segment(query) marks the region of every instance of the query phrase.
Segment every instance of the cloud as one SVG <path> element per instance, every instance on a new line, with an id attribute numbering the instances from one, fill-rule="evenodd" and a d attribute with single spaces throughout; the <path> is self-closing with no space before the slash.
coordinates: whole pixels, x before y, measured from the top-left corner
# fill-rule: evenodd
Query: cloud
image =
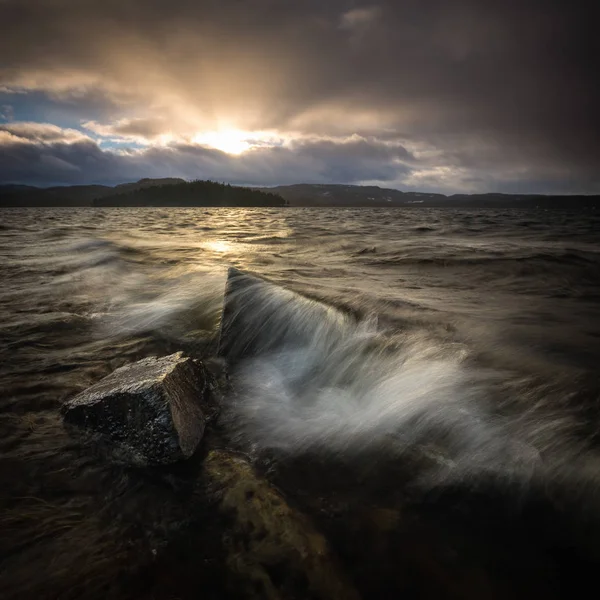
<path id="1" fill-rule="evenodd" d="M 47 123 L 25 122 L 17 122 L 13 123 L 0 124 L 0 132 L 6 132 L 15 143 L 73 143 L 88 139 L 84 134 L 77 130 L 71 129 L 63 129 L 55 125 Z"/>
<path id="2" fill-rule="evenodd" d="M 5 126 L 0 126 L 0 182 L 25 183 L 45 185 L 96 183 L 112 185 L 145 177 L 173 177 L 209 179 L 244 185 L 269 185 L 290 184 L 299 182 L 365 184 L 437 192 L 525 191 L 543 193 L 552 188 L 558 191 L 582 191 L 573 188 L 573 174 L 566 171 L 541 170 L 541 179 L 536 171 L 518 170 L 508 163 L 491 173 L 485 164 L 477 168 L 463 166 L 460 157 L 416 144 L 402 144 L 396 139 L 381 139 L 354 135 L 346 138 L 310 137 L 294 139 L 278 145 L 259 145 L 237 156 L 183 139 L 160 145 L 149 145 L 136 149 L 122 148 L 118 150 L 102 147 L 95 141 L 77 132 L 59 131 L 53 126 L 32 127 L 28 124 L 13 124 L 10 132 Z M 600 193 L 600 185 L 582 177 L 576 185 L 593 187 Z"/>
<path id="3" fill-rule="evenodd" d="M 276 132 L 286 137 L 347 139 L 353 135 L 382 140 L 388 135 L 422 148 L 439 162 L 428 167 L 428 180 L 450 181 L 443 174 L 448 167 L 469 187 L 479 181 L 498 182 L 512 174 L 515 184 L 529 178 L 550 189 L 556 182 L 553 171 L 579 189 L 581 181 L 593 187 L 600 171 L 599 94 L 596 84 L 593 21 L 577 3 L 531 0 L 498 2 L 467 0 L 378 1 L 366 3 L 344 0 L 284 2 L 269 0 L 173 0 L 167 3 L 160 0 L 3 0 L 0 4 L 0 90 L 31 94 L 34 90 L 64 107 L 59 116 L 77 115 L 94 136 L 141 144 L 170 144 L 202 132 L 229 129 Z M 339 160 L 328 157 L 329 172 L 348 177 L 352 169 L 342 166 L 344 146 L 337 145 Z M 387 176 L 391 159 L 383 155 L 379 170 Z M 301 147 L 286 152 L 308 161 Z M 315 165 L 325 159 L 314 157 Z"/>
<path id="4" fill-rule="evenodd" d="M 338 140 L 314 138 L 294 141 L 286 145 L 272 145 L 258 146 L 238 156 L 185 140 L 157 146 L 150 145 L 142 149 L 117 151 L 102 148 L 91 139 L 65 131 L 61 134 L 54 126 L 46 125 L 36 128 L 28 124 L 17 124 L 1 130 L 8 137 L 0 138 L 0 148 L 4 157 L 0 164 L 0 181 L 11 182 L 25 181 L 40 184 L 95 182 L 113 184 L 141 177 L 172 176 L 221 180 L 239 184 L 268 185 L 291 183 L 298 181 L 333 182 L 342 179 L 351 182 L 359 182 L 366 179 L 392 179 L 409 170 L 408 163 L 415 158 L 401 145 L 355 137 Z M 52 165 L 60 168 L 53 171 Z"/>
<path id="5" fill-rule="evenodd" d="M 116 141 L 129 142 L 148 144 L 158 139 L 167 135 L 171 132 L 171 126 L 165 119 L 157 118 L 127 118 L 120 119 L 111 124 L 104 124 L 93 121 L 82 122 L 83 128 L 96 134 Z"/>

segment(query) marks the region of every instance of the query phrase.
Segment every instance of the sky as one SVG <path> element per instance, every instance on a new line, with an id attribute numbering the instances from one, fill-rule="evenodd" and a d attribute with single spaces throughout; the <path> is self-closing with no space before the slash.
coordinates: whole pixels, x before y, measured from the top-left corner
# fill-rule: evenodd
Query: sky
<path id="1" fill-rule="evenodd" d="M 450 193 L 600 193 L 600 94 L 597 83 L 599 47 L 590 2 L 542 0 L 376 0 L 369 2 L 342 0 L 0 0 L 0 182 L 45 185 L 96 183 L 112 185 L 145 177 L 178 177 L 267 186 L 297 183 L 366 184 L 408 190 Z"/>

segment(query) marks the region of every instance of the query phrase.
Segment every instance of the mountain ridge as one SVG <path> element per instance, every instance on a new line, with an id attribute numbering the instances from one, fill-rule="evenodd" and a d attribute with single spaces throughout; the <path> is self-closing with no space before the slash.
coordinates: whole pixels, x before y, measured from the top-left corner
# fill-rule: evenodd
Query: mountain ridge
<path id="1" fill-rule="evenodd" d="M 600 205 L 600 195 L 559 195 L 490 193 L 445 195 L 438 193 L 404 191 L 376 186 L 359 186 L 336 184 L 293 184 L 288 186 L 262 187 L 256 188 L 263 190 L 267 189 L 279 194 L 292 206 L 317 207 L 423 207 L 450 208 L 594 208 Z"/>
<path id="2" fill-rule="evenodd" d="M 295 184 L 269 187 L 263 186 L 234 186 L 223 184 L 230 191 L 217 194 L 215 188 L 211 188 L 215 204 L 207 204 L 206 194 L 208 189 L 196 186 L 195 196 L 191 192 L 191 186 L 199 182 L 188 182 L 179 178 L 146 178 L 136 181 L 110 186 L 96 184 L 84 185 L 40 187 L 17 184 L 0 184 L 0 207 L 119 206 L 221 206 L 250 205 L 254 202 L 259 206 L 336 207 L 368 207 L 505 208 L 572 208 L 579 209 L 600 207 L 600 195 L 559 195 L 491 193 L 446 195 L 438 193 L 404 191 L 376 186 L 365 186 L 338 184 Z M 242 192 L 236 195 L 236 190 L 247 190 L 281 197 L 283 201 L 255 196 L 250 200 L 248 195 L 241 201 Z M 174 192 L 181 196 L 180 200 L 172 196 Z"/>

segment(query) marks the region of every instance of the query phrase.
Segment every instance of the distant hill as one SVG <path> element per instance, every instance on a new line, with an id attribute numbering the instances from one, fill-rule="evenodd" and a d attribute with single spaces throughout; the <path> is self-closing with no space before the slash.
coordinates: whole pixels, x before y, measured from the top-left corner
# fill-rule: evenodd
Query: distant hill
<path id="1" fill-rule="evenodd" d="M 6 207 L 13 206 L 36 206 L 40 207 L 71 206 L 91 206 L 94 199 L 112 192 L 113 188 L 99 185 L 57 187 L 49 188 L 38 188 L 30 186 L 0 186 L 0 206 Z"/>
<path id="2" fill-rule="evenodd" d="M 19 206 L 44 207 L 77 206 L 92 206 L 94 200 L 127 191 L 155 185 L 166 185 L 170 183 L 183 183 L 183 179 L 143 179 L 137 182 L 118 185 L 114 187 L 101 185 L 90 185 L 58 186 L 46 188 L 11 184 L 0 185 L 0 207 Z"/>
<path id="3" fill-rule="evenodd" d="M 195 181 L 191 182 L 173 183 L 165 185 L 142 186 L 132 190 L 107 196 L 94 200 L 94 206 L 105 207 L 127 206 L 131 207 L 156 206 L 184 207 L 205 206 L 231 206 L 242 207 L 285 206 L 285 200 L 275 193 L 207 181 Z"/>
<path id="4" fill-rule="evenodd" d="M 143 179 L 136 182 L 121 184 L 113 187 L 98 185 L 76 186 L 63 186 L 46 188 L 9 184 L 0 186 L 0 207 L 22 207 L 121 206 L 282 206 L 286 203 L 281 197 L 270 191 L 264 193 L 253 189 L 237 187 L 209 182 L 188 182 L 178 178 L 165 178 L 161 179 Z"/>
<path id="5" fill-rule="evenodd" d="M 15 206 L 38 206 L 42 207 L 63 206 L 276 206 L 323 207 L 416 207 L 471 208 L 566 208 L 579 209 L 600 207 L 600 196 L 557 195 L 553 196 L 514 194 L 460 194 L 448 196 L 431 193 L 407 192 L 375 186 L 363 186 L 324 184 L 299 184 L 267 188 L 263 187 L 245 188 L 203 181 L 187 182 L 178 178 L 147 179 L 115 186 L 91 185 L 65 186 L 45 188 L 14 184 L 0 185 L 0 207 Z"/>
<path id="6" fill-rule="evenodd" d="M 163 178 L 157 179 L 145 178 L 136 182 L 120 184 L 114 187 L 115 193 L 119 194 L 127 192 L 135 191 L 146 188 L 156 186 L 177 185 L 186 183 L 185 179 L 177 178 Z"/>
<path id="7" fill-rule="evenodd" d="M 393 189 L 388 189 L 372 186 L 337 185 L 333 184 L 296 184 L 285 186 L 280 186 L 273 188 L 258 188 L 264 191 L 268 190 L 279 194 L 287 200 L 291 206 L 362 206 L 366 207 L 381 206 L 391 206 L 421 202 L 426 198 L 434 198 L 445 199 L 446 197 L 440 194 L 428 194 L 408 193 Z"/>
<path id="8" fill-rule="evenodd" d="M 442 194 L 413 192 L 405 192 L 373 186 L 336 185 L 332 184 L 296 184 L 269 188 L 256 188 L 267 191 L 278 193 L 292 206 L 317 207 L 433 207 L 456 208 L 536 208 L 573 208 L 600 207 L 600 196 L 557 196 L 529 195 L 489 194 L 464 194 L 447 196 Z"/>

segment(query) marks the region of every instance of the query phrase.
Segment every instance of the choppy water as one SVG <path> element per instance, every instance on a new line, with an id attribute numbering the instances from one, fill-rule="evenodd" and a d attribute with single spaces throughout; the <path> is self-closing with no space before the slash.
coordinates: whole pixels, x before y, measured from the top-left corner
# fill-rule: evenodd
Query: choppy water
<path id="1" fill-rule="evenodd" d="M 73 550 L 64 538 L 72 523 L 55 524 L 52 511 L 74 510 L 81 520 L 103 516 L 121 524 L 110 535 L 129 536 L 144 568 L 144 552 L 169 543 L 171 527 L 190 508 L 155 482 L 143 484 L 88 457 L 64 432 L 56 412 L 62 401 L 119 366 L 140 357 L 180 350 L 204 356 L 214 351 L 227 267 L 235 266 L 340 309 L 342 314 L 307 332 L 301 342 L 284 344 L 238 365 L 223 422 L 235 445 L 264 463 L 265 453 L 293 460 L 308 454 L 334 461 L 342 471 L 352 462 L 374 473 L 374 464 L 412 461 L 411 473 L 370 489 L 376 497 L 365 497 L 356 471 L 344 485 L 344 503 L 376 503 L 410 488 L 417 505 L 434 491 L 458 485 L 471 490 L 490 477 L 522 502 L 532 488 L 555 489 L 569 497 L 567 514 L 583 515 L 595 528 L 600 461 L 596 448 L 600 383 L 600 216 L 594 212 L 317 209 L 17 209 L 3 211 L 0 227 L 0 335 L 2 501 L 8 515 L 4 554 L 6 590 L 34 593 L 27 564 L 46 569 L 50 553 L 55 557 L 48 585 L 65 585 L 53 577 Z M 314 495 L 325 501 L 340 490 L 306 481 L 290 467 L 273 478 L 308 511 Z M 587 549 L 564 560 L 582 570 L 600 554 L 576 538 Z M 557 547 L 569 546 L 581 523 L 563 527 Z M 103 527 L 100 523 L 87 564 L 102 555 Z M 535 577 L 553 582 L 552 567 L 544 568 Z M 282 325 L 268 321 L 261 324 L 263 334 Z M 99 497 L 102 486 L 122 490 Z M 260 306 L 248 304 L 249 314 L 260 313 Z"/>

